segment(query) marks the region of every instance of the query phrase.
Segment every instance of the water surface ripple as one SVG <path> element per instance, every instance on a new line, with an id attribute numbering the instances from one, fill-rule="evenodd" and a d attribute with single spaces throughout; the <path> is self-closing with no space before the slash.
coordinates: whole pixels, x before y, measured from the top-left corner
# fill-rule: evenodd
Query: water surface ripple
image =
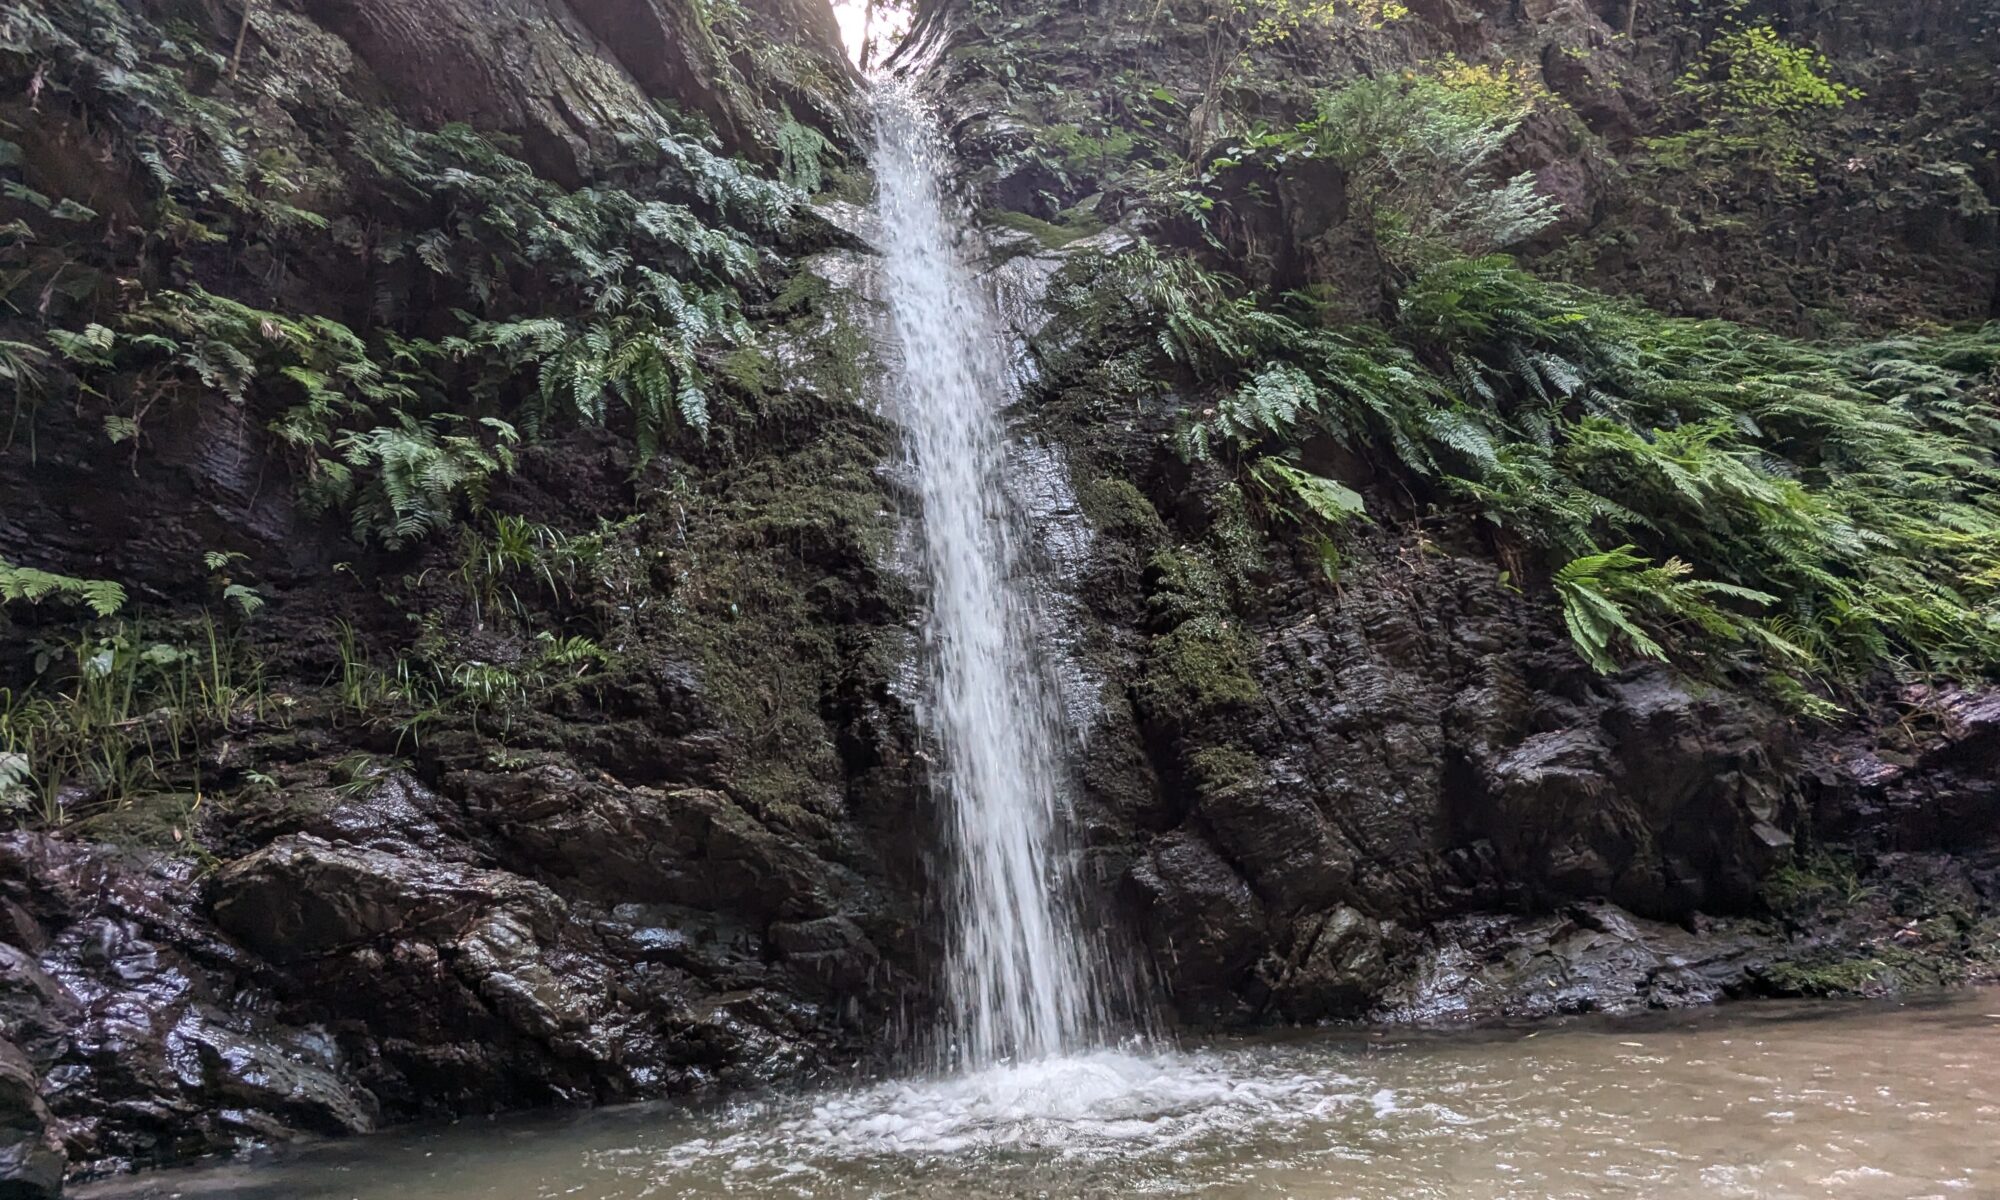
<path id="1" fill-rule="evenodd" d="M 644 1106 L 560 1121 L 478 1123 L 323 1147 L 279 1163 L 170 1174 L 83 1191 L 87 1198 L 229 1197 L 233 1200 L 631 1200 L 649 1197 L 974 1200 L 1123 1196 L 1296 1197 L 1306 1200 L 1549 1200 L 1553 1198 L 1879 1200 L 2000 1195 L 2000 991 L 1911 1005 L 1745 1005 L 1718 1012 L 1475 1033 L 1322 1034 L 1212 1043 L 1177 1053 L 1101 1050 L 1049 1062 L 800 1094 L 694 1112 Z"/>

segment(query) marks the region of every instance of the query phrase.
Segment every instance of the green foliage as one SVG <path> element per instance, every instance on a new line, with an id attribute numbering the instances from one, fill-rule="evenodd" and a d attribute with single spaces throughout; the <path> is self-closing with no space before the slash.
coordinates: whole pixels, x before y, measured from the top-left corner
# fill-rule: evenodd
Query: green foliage
<path id="1" fill-rule="evenodd" d="M 50 355 L 46 349 L 29 343 L 0 339 L 0 381 L 12 386 L 13 402 L 6 436 L 0 439 L 0 451 L 11 446 L 25 416 L 31 429 L 34 413 L 46 385 L 45 365 Z"/>
<path id="2" fill-rule="evenodd" d="M 701 354 L 748 336 L 735 287 L 755 277 L 758 253 L 740 231 L 708 224 L 691 208 L 608 186 L 564 191 L 462 125 L 422 134 L 385 119 L 356 141 L 355 152 L 410 211 L 428 211 L 431 227 L 385 228 L 372 240 L 372 256 L 383 269 L 408 263 L 463 290 L 465 333 L 433 343 L 378 326 L 365 338 L 335 318 L 265 310 L 194 286 L 153 293 L 106 322 L 49 331 L 48 341 L 82 393 L 92 399 L 108 439 L 131 445 L 136 465 L 150 415 L 215 394 L 257 412 L 290 456 L 307 509 L 345 512 L 357 540 L 399 549 L 444 527 L 481 502 L 493 479 L 510 471 L 518 437 L 540 438 L 569 423 L 607 423 L 611 401 L 624 408 L 643 465 L 681 428 L 705 434 L 711 414 Z M 661 142 L 655 169 L 711 211 L 753 227 L 776 228 L 788 221 L 799 193 L 678 137 Z M 19 389 L 40 386 L 32 372 L 47 355 L 34 349 L 0 357 Z M 400 306 L 386 295 L 376 316 L 392 320 Z M 525 372 L 535 380 L 525 400 L 514 381 Z"/>
<path id="3" fill-rule="evenodd" d="M 203 555 L 203 566 L 209 573 L 210 586 L 222 601 L 234 605 L 245 618 L 253 616 L 265 606 L 265 599 L 255 588 L 236 579 L 232 572 L 248 560 L 248 556 L 240 552 L 208 551 Z"/>
<path id="4" fill-rule="evenodd" d="M 739 231 L 705 221 L 687 205 L 646 198 L 629 189 L 601 185 L 567 192 L 468 127 L 453 124 L 428 134 L 387 122 L 373 128 L 355 149 L 407 206 L 431 212 L 433 224 L 384 239 L 374 253 L 385 264 L 414 258 L 435 275 L 459 279 L 480 304 L 501 304 L 513 282 L 504 274 L 510 261 L 538 268 L 537 286 L 548 299 L 563 295 L 587 310 L 632 289 L 636 263 L 725 287 L 746 278 L 757 264 L 756 249 Z M 659 144 L 664 173 L 724 217 L 752 228 L 776 228 L 789 221 L 798 194 L 690 141 L 669 139 Z"/>
<path id="5" fill-rule="evenodd" d="M 271 434 L 296 457 L 301 497 L 310 511 L 337 509 L 348 513 L 356 539 L 398 548 L 449 523 L 463 504 L 478 504 L 493 476 L 510 471 L 516 431 L 508 422 L 444 412 L 425 419 L 409 410 L 443 406 L 442 389 L 425 365 L 441 355 L 438 347 L 385 334 L 376 353 L 344 324 L 321 316 L 292 317 L 256 308 L 194 287 L 153 295 L 121 317 L 119 331 L 95 324 L 77 332 L 54 331 L 51 339 L 88 389 L 107 401 L 104 429 L 110 441 L 138 444 L 148 417 L 160 403 L 189 403 L 213 393 L 246 407 L 261 399 Z"/>
<path id="6" fill-rule="evenodd" d="M 7 184 L 36 216 L 10 226 L 65 284 L 34 309 L 54 327 L 0 345 L 0 383 L 15 392 L 8 441 L 61 408 L 44 401 L 59 395 L 141 463 L 152 419 L 218 398 L 236 405 L 280 442 L 306 507 L 343 511 L 359 540 L 404 547 L 478 505 L 493 479 L 509 470 L 516 436 L 545 437 L 578 420 L 624 422 L 647 461 L 679 430 L 705 431 L 710 413 L 700 356 L 744 339 L 739 287 L 759 285 L 756 237 L 784 232 L 832 148 L 816 131 L 786 119 L 777 130 L 787 183 L 719 153 L 704 135 L 683 133 L 627 146 L 624 161 L 602 167 L 592 186 L 569 190 L 541 177 L 497 141 L 458 124 L 427 132 L 349 102 L 310 108 L 329 134 L 297 145 L 264 136 L 261 121 L 301 117 L 288 91 L 301 62 L 257 45 L 305 21 L 283 10 L 259 9 L 248 59 L 237 64 L 205 29 L 106 0 L 40 0 L 0 13 L 0 69 L 28 83 L 31 106 L 63 105 L 88 127 L 107 180 L 87 198 L 113 214 L 101 249 L 80 249 L 51 224 L 97 220 L 77 202 Z M 219 263 L 318 261 L 329 253 L 352 253 L 375 293 L 369 318 L 298 312 L 255 299 L 263 284 Z M 122 284 L 76 260 L 122 262 L 141 252 L 130 232 L 150 238 L 145 272 L 119 267 Z M 306 197 L 350 196 L 349 214 L 336 222 L 302 207 Z M 429 341 L 437 312 L 463 312 L 460 336 Z M 212 263 L 193 264 L 186 249 L 229 242 L 230 252 Z M 32 267 L 4 278 L 11 291 L 36 272 Z M 256 602 L 248 588 L 228 598 L 246 609 Z M 171 280 L 175 286 L 140 291 L 138 280 Z M 245 96 L 277 107 L 249 112 Z M 122 169 L 134 186 L 110 186 Z"/>
<path id="7" fill-rule="evenodd" d="M 124 605 L 126 598 L 123 588 L 116 582 L 84 579 L 18 566 L 0 558 L 0 605 L 12 602 L 38 603 L 50 597 L 72 600 L 83 605 L 98 617 L 111 617 Z"/>
<path id="8" fill-rule="evenodd" d="M 470 527 L 462 529 L 456 581 L 473 606 L 475 622 L 483 621 L 485 611 L 504 609 L 525 622 L 533 617 L 532 596 L 561 606 L 572 602 L 608 583 L 602 572 L 612 538 L 637 518 L 618 524 L 604 523 L 593 533 L 571 534 L 518 516 L 495 515 L 489 532 Z M 525 597 L 518 585 L 525 583 L 534 585 Z"/>
<path id="9" fill-rule="evenodd" d="M 46 112 L 66 102 L 91 115 L 90 128 L 107 150 L 128 158 L 158 201 L 158 229 L 174 242 L 217 242 L 229 235 L 191 214 L 205 209 L 208 222 L 232 228 L 325 230 L 328 219 L 293 202 L 325 184 L 322 170 L 305 166 L 286 148 L 254 148 L 250 123 L 233 104 L 204 92 L 203 82 L 217 79 L 228 67 L 227 57 L 192 27 L 113 0 L 39 0 L 0 10 L 0 62 L 15 67 L 29 83 L 30 102 Z M 72 198 L 44 198 L 10 183 L 9 192 L 59 220 L 92 221 L 98 215 Z"/>
<path id="10" fill-rule="evenodd" d="M 1655 567 L 1628 546 L 1578 557 L 1555 572 L 1551 584 L 1562 603 L 1565 622 L 1580 653 L 1600 672 L 1611 673 L 1620 668 L 1619 650 L 1662 661 L 1669 657 L 1657 640 L 1630 615 L 1634 609 L 1649 610 L 1653 627 L 1669 622 L 1687 623 L 1706 639 L 1728 641 L 1738 636 L 1746 624 L 1713 603 L 1716 596 L 1756 605 L 1774 604 L 1776 597 L 1727 584 L 1688 578 L 1691 568 L 1676 558 Z"/>
<path id="11" fill-rule="evenodd" d="M 519 717 L 548 702 L 552 689 L 585 681 L 615 661 L 615 656 L 591 637 L 540 632 L 528 640 L 525 653 L 511 661 L 466 656 L 444 640 L 435 627 L 420 639 L 414 653 L 398 655 L 387 669 L 376 665 L 360 646 L 350 626 L 343 626 L 339 632 L 340 666 L 337 681 L 344 711 L 364 724 L 394 730 L 400 743 L 420 745 L 432 728 L 453 722 L 477 732 L 506 732 Z"/>
<path id="12" fill-rule="evenodd" d="M 733 346 L 748 337 L 736 288 L 753 277 L 759 256 L 740 231 L 707 223 L 690 208 L 603 186 L 565 193 L 463 126 L 432 134 L 386 129 L 369 151 L 385 172 L 446 205 L 442 227 L 382 250 L 389 262 L 411 253 L 437 274 L 463 279 L 483 312 L 464 312 L 465 334 L 443 342 L 444 349 L 475 362 L 483 377 L 475 390 L 497 405 L 519 373 L 533 372 L 537 385 L 517 417 L 521 432 L 534 439 L 563 421 L 605 424 L 612 399 L 629 413 L 642 464 L 657 454 L 677 428 L 705 434 L 710 419 L 707 375 L 698 356 L 707 348 Z M 749 229 L 778 229 L 788 224 L 801 193 L 750 171 L 693 140 L 672 138 L 659 142 L 664 171 L 714 212 Z M 536 269 L 542 295 L 526 317 L 488 315 L 504 303 L 496 244 Z M 818 159 L 793 161 L 792 171 L 816 174 Z"/>
<path id="13" fill-rule="evenodd" d="M 1820 847 L 1797 855 L 1773 870 L 1762 882 L 1759 893 L 1775 914 L 1791 919 L 1803 919 L 1825 912 L 1837 912 L 1863 903 L 1873 895 L 1873 889 L 1864 884 L 1853 861 Z"/>
<path id="14" fill-rule="evenodd" d="M 1861 95 L 1859 90 L 1827 78 L 1832 65 L 1824 55 L 1786 39 L 1767 23 L 1729 28 L 1706 46 L 1698 60 L 1675 84 L 1676 93 L 1693 101 L 1703 112 L 1745 118 L 1765 118 L 1815 109 L 1838 108 Z"/>
<path id="15" fill-rule="evenodd" d="M 825 183 L 824 165 L 826 160 L 837 155 L 836 149 L 816 128 L 797 122 L 788 110 L 776 128 L 776 140 L 780 155 L 780 177 L 786 185 L 806 196 L 814 195 L 821 191 Z"/>
<path id="16" fill-rule="evenodd" d="M 1249 21 L 1250 40 L 1255 44 L 1267 45 L 1286 40 L 1309 28 L 1336 26 L 1345 23 L 1377 28 L 1408 16 L 1410 9 L 1395 0 L 1230 0 L 1238 19 Z"/>
<path id="17" fill-rule="evenodd" d="M 1347 173 L 1349 203 L 1365 214 L 1389 263 L 1405 269 L 1440 258 L 1490 253 L 1522 241 L 1553 222 L 1557 206 L 1536 190 L 1534 177 L 1526 173 L 1503 179 L 1493 175 L 1493 162 L 1535 103 L 1535 96 L 1512 75 L 1449 64 L 1424 73 L 1355 82 L 1322 96 L 1316 117 L 1300 127 L 1286 145 L 1337 162 Z"/>
<path id="18" fill-rule="evenodd" d="M 0 807 L 30 807 L 45 825 L 59 825 L 80 816 L 123 807 L 142 795 L 166 791 L 202 794 L 201 769 L 209 744 L 232 725 L 255 720 L 263 706 L 261 675 L 207 617 L 186 632 L 191 641 L 145 638 L 135 626 L 118 625 L 42 648 L 39 680 L 24 693 L 0 688 Z"/>
<path id="19" fill-rule="evenodd" d="M 804 195 L 791 182 L 768 179 L 740 161 L 719 155 L 700 141 L 685 137 L 669 137 L 656 143 L 676 183 L 710 206 L 721 221 L 744 229 L 774 231 L 789 226 Z M 807 177 L 820 165 L 818 157 L 831 147 L 822 139 L 812 145 L 810 162 L 800 160 L 814 132 L 790 120 L 791 132 L 781 132 L 781 152 L 793 155 L 788 171 Z"/>
<path id="20" fill-rule="evenodd" d="M 1189 262 L 1133 252 L 1104 268 L 1106 290 L 1086 311 L 1109 313 L 1152 344 L 1157 369 L 1182 370 L 1209 395 L 1178 437 L 1185 455 L 1240 460 L 1259 491 L 1302 512 L 1294 480 L 1271 464 L 1320 436 L 1470 504 L 1493 523 L 1548 555 L 1581 654 L 1606 670 L 1625 652 L 1725 670 L 1754 665 L 1792 708 L 1821 715 L 1834 711 L 1822 688 L 1852 684 L 1877 666 L 1963 676 L 1984 674 L 2000 662 L 2000 418 L 1994 414 L 2000 327 L 1827 348 L 1808 345 L 1718 322 L 1667 319 L 1579 290 L 1542 283 L 1499 258 L 1435 261 L 1409 278 L 1390 326 L 1329 328 L 1304 295 L 1270 305 Z"/>
<path id="21" fill-rule="evenodd" d="M 1317 557 L 1323 572 L 1330 581 L 1337 581 L 1341 557 L 1332 535 L 1350 522 L 1366 515 L 1365 501 L 1358 493 L 1334 480 L 1298 468 L 1277 457 L 1259 458 L 1247 468 L 1246 478 L 1259 492 L 1269 510 L 1279 517 L 1307 530 L 1307 543 Z"/>
<path id="22" fill-rule="evenodd" d="M 1641 141 L 1648 158 L 1641 175 L 1651 180 L 1667 179 L 1697 207 L 1712 207 L 1732 190 L 1760 184 L 1769 194 L 1780 195 L 1812 189 L 1814 160 L 1832 153 L 1834 141 L 1814 136 L 1813 116 L 1843 107 L 1862 93 L 1829 77 L 1831 65 L 1824 55 L 1786 39 L 1768 24 L 1732 24 L 1711 40 L 1673 87 L 1671 120 L 1679 127 Z"/>
<path id="23" fill-rule="evenodd" d="M 717 293 L 689 298 L 674 279 L 641 266 L 637 291 L 615 300 L 616 308 L 582 325 L 547 318 L 472 325 L 469 343 L 493 349 L 508 364 L 533 365 L 539 378 L 535 396 L 522 412 L 522 425 L 533 437 L 559 416 L 599 425 L 606 420 L 606 400 L 615 398 L 631 413 L 641 462 L 651 460 L 674 429 L 684 426 L 704 435 L 709 427 L 708 379 L 696 355 L 702 344 L 715 340 L 732 341 L 748 334 L 739 313 Z"/>
<path id="24" fill-rule="evenodd" d="M 322 506 L 340 505 L 349 508 L 354 539 L 364 543 L 373 538 L 392 551 L 453 524 L 464 504 L 479 507 L 494 476 L 513 470 L 513 446 L 519 437 L 511 424 L 493 417 L 472 419 L 444 413 L 426 422 L 399 412 L 394 425 L 344 433 L 337 439 L 343 462 L 327 464 L 307 495 L 308 502 Z"/>

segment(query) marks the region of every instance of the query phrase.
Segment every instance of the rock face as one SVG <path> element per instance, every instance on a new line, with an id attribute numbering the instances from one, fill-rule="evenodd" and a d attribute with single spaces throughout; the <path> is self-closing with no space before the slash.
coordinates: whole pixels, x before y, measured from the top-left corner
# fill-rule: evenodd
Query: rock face
<path id="1" fill-rule="evenodd" d="M 67 1157 L 51 1125 L 50 1114 L 39 1093 L 40 1074 L 22 1052 L 10 1042 L 0 1041 L 0 1187 L 21 1200 L 39 1200 L 60 1194 Z"/>
<path id="2" fill-rule="evenodd" d="M 585 1104 L 760 1082 L 864 1049 L 867 1030 L 902 986 L 871 937 L 896 910 L 849 870 L 814 858 L 714 792 L 610 788 L 545 768 L 528 784 L 467 778 L 458 804 L 403 776 L 383 780 L 370 796 L 289 813 L 296 827 L 202 878 L 189 862 L 29 834 L 0 838 L 0 892 L 10 945 L 0 945 L 0 1098 L 14 1177 L 60 1179 L 64 1153 L 98 1166 L 160 1162 L 301 1133 L 360 1133 L 397 1117 L 553 1104 Z M 492 867 L 483 836 L 514 870 Z"/>
<path id="3" fill-rule="evenodd" d="M 1196 1020 L 1239 1019 L 1272 1010 L 1294 1019 L 1422 1009 L 1415 1001 L 1388 1001 L 1389 984 L 1423 968 L 1419 936 L 1469 910 L 1561 911 L 1566 904 L 1600 899 L 1655 921 L 1756 911 L 1759 881 L 1786 856 L 1805 807 L 1788 724 L 1737 699 L 1702 692 L 1655 671 L 1599 683 L 1565 663 L 1559 635 L 1495 582 L 1492 567 L 1468 559 L 1437 561 L 1408 577 L 1408 561 L 1386 547 L 1373 566 L 1350 575 L 1339 599 L 1301 586 L 1256 619 L 1255 701 L 1237 710 L 1231 733 L 1246 742 L 1253 769 L 1222 787 L 1166 788 L 1155 807 L 1178 815 L 1170 832 L 1138 836 L 1129 873 L 1139 927 L 1184 1012 Z M 1158 775 L 1172 779 L 1186 744 L 1149 728 L 1145 712 L 1135 713 L 1141 742 L 1162 748 Z M 1631 975 L 1600 971 L 1577 988 L 1616 1008 Z M 1514 1011 L 1511 998 L 1472 1012 Z"/>
<path id="4" fill-rule="evenodd" d="M 570 187 L 580 184 L 620 137 L 657 137 L 668 128 L 651 100 L 665 98 L 706 117 L 729 143 L 753 149 L 773 135 L 763 109 L 728 62 L 727 54 L 696 7 L 670 0 L 504 0 L 498 4 L 434 0 L 412 5 L 385 0 L 309 0 L 305 13 L 350 45 L 407 118 L 423 128 L 453 122 L 520 137 L 527 162 Z M 756 16 L 777 28 L 819 83 L 851 75 L 829 8 L 789 2 L 767 6 Z M 827 92 L 780 72 L 765 83 L 796 105 Z"/>

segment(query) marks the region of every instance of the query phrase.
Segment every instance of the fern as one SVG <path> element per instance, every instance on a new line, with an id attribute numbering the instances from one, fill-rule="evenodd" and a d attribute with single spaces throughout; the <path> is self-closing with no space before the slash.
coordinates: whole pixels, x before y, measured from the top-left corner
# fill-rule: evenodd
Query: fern
<path id="1" fill-rule="evenodd" d="M 1179 374 L 1210 397 L 1180 422 L 1177 446 L 1188 459 L 1244 457 L 1267 496 L 1285 495 L 1282 477 L 1269 467 L 1316 437 L 1329 437 L 1471 506 L 1563 563 L 1591 560 L 1606 543 L 1641 547 L 1665 566 L 1601 565 L 1618 579 L 1639 571 L 1678 606 L 1671 613 L 1639 603 L 1629 619 L 1657 645 L 1669 627 L 1694 662 L 1755 661 L 1771 672 L 1803 671 L 1850 683 L 1883 662 L 1952 674 L 1987 673 L 2000 657 L 2000 480 L 2000 418 L 1994 417 L 2000 327 L 1824 349 L 1717 322 L 1667 319 L 1573 288 L 1545 284 L 1499 258 L 1438 261 L 1418 268 L 1401 292 L 1393 325 L 1329 327 L 1297 296 L 1274 304 L 1197 265 L 1145 250 L 1104 265 L 1097 292 L 1065 304 L 1151 333 L 1152 370 Z M 1601 667 L 1614 646 L 1644 647 L 1588 599 L 1570 597 L 1587 657 Z M 1716 606 L 1784 596 L 1786 627 Z"/>
<path id="2" fill-rule="evenodd" d="M 35 604 L 51 597 L 72 600 L 85 606 L 99 618 L 110 617 L 122 608 L 126 600 L 126 594 L 120 585 L 111 581 L 83 579 L 15 565 L 0 558 L 0 604 L 18 601 Z"/>
<path id="3" fill-rule="evenodd" d="M 493 476 L 511 471 L 517 432 L 512 425 L 494 418 L 474 420 L 447 414 L 425 422 L 401 413 L 395 425 L 342 434 L 338 442 L 343 462 L 328 469 L 307 497 L 320 508 L 347 504 L 356 541 L 376 541 L 392 551 L 453 524 L 462 505 L 481 502 Z"/>
<path id="4" fill-rule="evenodd" d="M 1363 80 L 1324 95 L 1315 119 L 1299 129 L 1308 151 L 1337 161 L 1347 173 L 1350 203 L 1372 220 L 1378 241 L 1396 266 L 1408 267 L 1441 257 L 1487 254 L 1518 243 L 1547 227 L 1556 218 L 1557 205 L 1539 192 L 1531 175 L 1496 178 L 1490 168 L 1530 108 L 1524 96 L 1497 103 L 1483 90 L 1459 86 L 1438 74 L 1413 74 L 1399 78 Z"/>
<path id="5" fill-rule="evenodd" d="M 1334 480 L 1300 469 L 1278 458 L 1264 457 L 1251 464 L 1246 476 L 1272 499 L 1281 513 L 1302 524 L 1317 523 L 1336 528 L 1366 513 L 1365 502 L 1360 494 Z"/>
<path id="6" fill-rule="evenodd" d="M 838 151 L 818 130 L 797 121 L 787 108 L 776 128 L 776 141 L 780 154 L 780 174 L 785 184 L 807 197 L 819 193 L 824 183 L 824 161 Z"/>
<path id="7" fill-rule="evenodd" d="M 1775 596 L 1721 582 L 1689 578 L 1693 569 L 1677 558 L 1655 567 L 1629 544 L 1610 551 L 1593 552 L 1572 560 L 1556 572 L 1551 583 L 1562 603 L 1565 623 L 1580 654 L 1599 672 L 1610 673 L 1620 668 L 1619 649 L 1662 662 L 1669 657 L 1658 638 L 1641 624 L 1641 611 L 1655 621 L 1691 624 L 1710 641 L 1740 640 L 1753 625 L 1745 619 L 1716 605 L 1714 597 L 1758 605 L 1775 604 Z"/>

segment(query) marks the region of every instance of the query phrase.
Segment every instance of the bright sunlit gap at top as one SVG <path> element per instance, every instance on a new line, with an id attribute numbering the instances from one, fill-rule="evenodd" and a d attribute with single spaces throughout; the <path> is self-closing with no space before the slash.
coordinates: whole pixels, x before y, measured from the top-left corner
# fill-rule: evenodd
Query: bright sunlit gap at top
<path id="1" fill-rule="evenodd" d="M 848 55 L 864 71 L 880 63 L 894 48 L 910 27 L 914 6 L 912 0 L 835 0 L 833 8 Z"/>

